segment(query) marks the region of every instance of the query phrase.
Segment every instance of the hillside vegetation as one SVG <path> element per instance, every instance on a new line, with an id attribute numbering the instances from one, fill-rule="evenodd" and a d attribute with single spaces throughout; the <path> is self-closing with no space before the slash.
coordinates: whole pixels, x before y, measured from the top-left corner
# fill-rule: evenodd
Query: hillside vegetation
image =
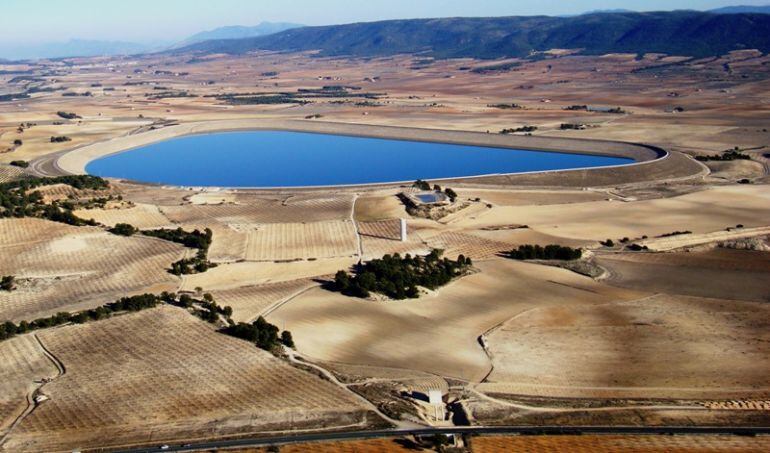
<path id="1" fill-rule="evenodd" d="M 719 55 L 738 49 L 758 49 L 764 52 L 770 51 L 770 14 L 719 14 L 691 11 L 645 13 L 601 13 L 570 17 L 533 16 L 529 17 L 463 18 L 398 20 L 331 26 L 297 28 L 267 36 L 252 38 L 208 41 L 183 48 L 182 51 L 237 54 L 258 50 L 285 51 L 320 51 L 321 56 L 348 56 L 369 57 L 411 53 L 421 53 L 438 58 L 455 58 L 470 57 L 486 59 L 529 56 L 532 52 L 554 49 L 580 49 L 583 54 L 597 55 L 609 53 L 661 53 L 700 57 Z"/>

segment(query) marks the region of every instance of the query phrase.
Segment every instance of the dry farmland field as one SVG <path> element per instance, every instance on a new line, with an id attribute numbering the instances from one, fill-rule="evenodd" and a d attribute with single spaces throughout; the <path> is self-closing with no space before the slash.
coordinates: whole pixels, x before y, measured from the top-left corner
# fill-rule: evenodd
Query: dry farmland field
<path id="1" fill-rule="evenodd" d="M 770 56 L 748 49 L 702 59 L 660 54 L 582 55 L 562 49 L 518 59 L 486 60 L 405 55 L 352 58 L 303 52 L 183 53 L 0 63 L 0 277 L 13 277 L 0 292 L 0 327 L 4 335 L 16 326 L 23 331 L 0 342 L 0 452 L 44 452 L 172 445 L 242 436 L 269 437 L 295 433 L 468 425 L 659 425 L 770 426 L 770 88 Z M 76 188 L 70 180 L 33 180 L 83 173 L 89 162 L 114 153 L 180 137 L 225 132 L 266 130 L 492 147 L 586 153 L 634 158 L 635 165 L 427 181 L 457 193 L 457 200 L 437 207 L 413 206 L 407 200 L 422 190 L 412 182 L 320 187 L 269 188 L 174 186 L 107 177 L 105 189 Z M 578 437 L 473 437 L 467 451 L 767 451 L 767 437 L 585 435 Z M 357 298 L 339 292 L 333 281 L 338 271 L 359 272 L 363 263 L 392 255 L 427 255 L 436 248 L 451 260 L 463 255 L 473 262 L 445 286 L 417 287 L 417 299 L 393 300 L 378 292 Z M 94 309 L 124 297 L 165 292 L 176 298 L 144 311 L 69 319 L 52 328 L 41 318 Z M 420 451 L 415 438 L 282 445 L 281 451 L 363 452 Z M 294 339 L 271 342 L 267 351 L 224 333 L 231 324 L 256 322 L 260 317 Z M 509 252 L 523 245 L 582 248 L 580 260 L 511 260 Z M 149 238 L 136 230 L 212 230 L 211 244 Z M 14 201 L 29 209 L 10 210 L 6 195 L 22 180 L 41 183 Z M 439 390 L 442 400 L 434 407 L 423 401 L 428 390 Z M 207 323 L 201 299 L 218 303 Z M 194 263 L 179 276 L 180 260 Z M 405 242 L 400 233 L 402 218 L 408 227 Z M 226 148 L 216 158 L 229 159 Z"/>
<path id="2" fill-rule="evenodd" d="M 165 271 L 170 264 L 189 253 L 185 248 L 176 244 L 145 237 L 122 238 L 96 228 L 74 227 L 39 219 L 1 219 L 0 227 L 0 275 L 15 275 L 18 281 L 17 291 L 0 293 L 0 317 L 11 320 L 30 320 L 54 314 L 59 311 L 73 311 L 96 306 L 128 294 L 147 291 L 175 290 L 179 284 L 179 279 Z"/>
<path id="3" fill-rule="evenodd" d="M 186 439 L 223 437 L 261 431 L 283 431 L 306 428 L 362 427 L 367 423 L 366 409 L 345 392 L 313 375 L 296 369 L 246 342 L 219 334 L 210 326 L 179 309 L 164 307 L 141 313 L 121 316 L 102 322 L 58 328 L 40 334 L 40 340 L 57 360 L 64 365 L 66 372 L 45 386 L 44 392 L 50 399 L 22 420 L 4 444 L 7 451 L 47 451 L 68 450 L 83 445 L 117 446 L 151 442 L 157 439 Z M 10 357 L 17 345 L 9 345 Z M 35 341 L 22 336 L 18 341 Z"/>

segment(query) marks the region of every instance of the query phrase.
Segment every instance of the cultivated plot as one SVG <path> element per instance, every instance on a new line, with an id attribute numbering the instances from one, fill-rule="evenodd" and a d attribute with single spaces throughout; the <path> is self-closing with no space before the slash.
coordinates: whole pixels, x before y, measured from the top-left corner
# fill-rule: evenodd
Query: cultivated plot
<path id="1" fill-rule="evenodd" d="M 32 405 L 34 391 L 40 386 L 40 382 L 46 378 L 54 378 L 57 374 L 57 369 L 51 361 L 45 355 L 40 345 L 33 335 L 24 335 L 7 340 L 0 343 L 0 440 L 2 440 L 7 431 L 12 427 L 16 420 L 24 414 L 28 407 Z"/>
<path id="2" fill-rule="evenodd" d="M 296 295 L 318 284 L 310 279 L 300 279 L 296 280 L 249 286 L 213 291 L 213 295 L 219 304 L 223 306 L 230 306 L 233 310 L 232 318 L 237 322 L 247 322 L 256 318 L 267 309 Z"/>
<path id="3" fill-rule="evenodd" d="M 358 248 L 355 227 L 352 221 L 297 223 L 285 224 L 281 223 L 254 225 L 238 225 L 239 229 L 248 235 L 245 259 L 251 261 L 284 261 L 289 260 L 346 257 L 356 255 Z"/>
<path id="4" fill-rule="evenodd" d="M 77 216 L 84 219 L 92 219 L 99 223 L 111 227 L 119 223 L 126 223 L 140 229 L 154 229 L 167 226 L 171 226 L 171 221 L 162 214 L 157 206 L 145 204 L 139 204 L 133 207 L 125 209 L 100 209 L 78 210 L 72 212 Z"/>
<path id="5" fill-rule="evenodd" d="M 365 410 L 345 391 L 311 374 L 299 370 L 246 342 L 216 332 L 213 327 L 181 309 L 165 306 L 139 313 L 114 317 L 107 320 L 49 330 L 39 333 L 41 339 L 55 357 L 65 365 L 66 373 L 46 386 L 45 390 L 50 399 L 34 410 L 11 434 L 5 446 L 7 451 L 46 451 L 115 446 L 137 443 L 161 443 L 205 437 L 211 438 L 271 430 L 279 431 L 303 428 L 359 427 L 366 421 Z"/>
<path id="6" fill-rule="evenodd" d="M 271 313 L 268 320 L 293 332 L 299 351 L 315 359 L 352 364 L 420 370 L 444 376 L 480 381 L 490 370 L 491 364 L 479 341 L 480 334 L 531 308 L 555 305 L 582 305 L 638 298 L 637 292 L 603 286 L 588 278 L 560 269 L 497 259 L 476 264 L 480 272 L 463 278 L 417 300 L 382 302 L 346 297 L 320 288 L 311 289 Z"/>
<path id="7" fill-rule="evenodd" d="M 606 398 L 673 398 L 762 399 L 770 395 L 766 359 L 770 351 L 770 308 L 767 304 L 661 295 L 636 300 L 585 306 L 570 305 L 537 307 L 525 312 L 505 323 L 487 337 L 494 368 L 487 381 L 478 387 L 483 392 L 551 397 Z"/>
<path id="8" fill-rule="evenodd" d="M 18 290 L 0 293 L 0 319 L 31 320 L 61 311 L 71 311 L 96 306 L 131 293 L 175 290 L 179 279 L 167 272 L 169 265 L 187 254 L 189 250 L 177 244 L 137 235 L 129 238 L 110 234 L 98 228 L 86 227 L 75 227 L 34 218 L 0 220 L 0 275 L 12 275 L 16 277 Z"/>

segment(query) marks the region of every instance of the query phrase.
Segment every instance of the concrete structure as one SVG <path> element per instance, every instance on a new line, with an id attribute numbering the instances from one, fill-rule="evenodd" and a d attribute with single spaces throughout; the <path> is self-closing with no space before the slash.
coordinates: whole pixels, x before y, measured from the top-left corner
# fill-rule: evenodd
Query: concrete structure
<path id="1" fill-rule="evenodd" d="M 401 218 L 403 219 L 400 219 L 400 238 L 401 242 L 407 242 L 408 238 L 407 237 L 407 224 L 406 219 Z"/>

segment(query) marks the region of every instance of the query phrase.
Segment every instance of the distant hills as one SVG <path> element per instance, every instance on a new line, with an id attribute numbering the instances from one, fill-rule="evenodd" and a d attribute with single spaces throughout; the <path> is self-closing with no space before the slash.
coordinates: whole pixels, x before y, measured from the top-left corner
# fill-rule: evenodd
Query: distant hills
<path id="1" fill-rule="evenodd" d="M 733 6 L 718 8 L 709 11 L 716 14 L 740 14 L 751 13 L 766 14 L 770 14 L 770 5 L 762 6 L 753 6 L 740 5 L 736 6 Z"/>
<path id="2" fill-rule="evenodd" d="M 52 43 L 40 43 L 27 45 L 19 44 L 5 44 L 0 41 L 0 57 L 10 60 L 17 60 L 47 58 L 58 58 L 78 56 L 85 57 L 107 55 L 125 55 L 142 53 L 158 49 L 154 45 L 115 41 L 81 40 L 71 40 L 66 42 Z"/>
<path id="3" fill-rule="evenodd" d="M 556 48 L 581 49 L 583 54 L 630 53 L 661 53 L 701 57 L 723 54 L 733 50 L 755 48 L 765 52 L 770 51 L 770 15 L 750 13 L 722 14 L 692 11 L 643 13 L 631 12 L 598 13 L 569 17 L 532 16 L 528 17 L 464 18 L 398 20 L 341 25 L 297 28 L 266 36 L 252 38 L 206 41 L 184 47 L 180 51 L 239 54 L 256 50 L 287 51 L 305 51 L 318 50 L 322 56 L 343 56 L 370 57 L 409 53 L 442 58 L 473 57 L 487 59 L 528 56 L 534 51 L 543 51 Z"/>
<path id="4" fill-rule="evenodd" d="M 297 24 L 263 22 L 255 26 L 229 26 L 199 33 L 192 36 L 177 44 L 170 42 L 161 42 L 146 44 L 116 41 L 82 40 L 76 39 L 64 42 L 42 43 L 26 45 L 0 43 L 0 58 L 12 60 L 18 60 L 48 58 L 83 57 L 110 55 L 130 55 L 139 54 L 186 46 L 207 40 L 245 38 L 250 37 L 263 36 L 302 26 Z"/>
<path id="5" fill-rule="evenodd" d="M 264 36 L 280 32 L 291 29 L 303 27 L 303 24 L 263 22 L 255 26 L 229 26 L 217 28 L 213 30 L 198 33 L 184 40 L 176 47 L 190 45 L 196 43 L 210 40 L 235 39 Z"/>

